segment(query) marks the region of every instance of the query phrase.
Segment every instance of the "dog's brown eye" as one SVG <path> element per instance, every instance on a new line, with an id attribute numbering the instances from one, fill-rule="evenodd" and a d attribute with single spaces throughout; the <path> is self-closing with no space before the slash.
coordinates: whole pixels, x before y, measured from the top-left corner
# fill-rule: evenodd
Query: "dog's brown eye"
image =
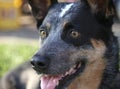
<path id="1" fill-rule="evenodd" d="M 39 32 L 41 33 L 40 34 L 41 38 L 43 38 L 43 39 L 47 37 L 47 32 L 43 30 Z"/>
<path id="2" fill-rule="evenodd" d="M 80 35 L 80 33 L 76 31 L 72 31 L 70 34 L 70 36 L 74 38 L 78 38 Z"/>

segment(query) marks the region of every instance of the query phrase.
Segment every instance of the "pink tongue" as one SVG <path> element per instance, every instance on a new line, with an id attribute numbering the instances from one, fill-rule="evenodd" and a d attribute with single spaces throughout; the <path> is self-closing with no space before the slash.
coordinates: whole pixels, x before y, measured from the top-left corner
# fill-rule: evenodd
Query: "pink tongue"
<path id="1" fill-rule="evenodd" d="M 55 89 L 55 88 L 59 82 L 59 80 L 63 77 L 59 76 L 42 76 L 41 79 L 41 89 Z"/>

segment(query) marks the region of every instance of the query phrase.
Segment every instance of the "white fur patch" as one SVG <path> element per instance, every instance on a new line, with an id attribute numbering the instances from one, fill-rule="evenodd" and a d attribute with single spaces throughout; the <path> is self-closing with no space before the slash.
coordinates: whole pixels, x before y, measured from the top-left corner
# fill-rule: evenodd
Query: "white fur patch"
<path id="1" fill-rule="evenodd" d="M 66 12 L 70 9 L 73 4 L 73 3 L 66 5 L 65 8 L 62 8 L 62 12 L 60 13 L 59 17 L 63 17 Z"/>

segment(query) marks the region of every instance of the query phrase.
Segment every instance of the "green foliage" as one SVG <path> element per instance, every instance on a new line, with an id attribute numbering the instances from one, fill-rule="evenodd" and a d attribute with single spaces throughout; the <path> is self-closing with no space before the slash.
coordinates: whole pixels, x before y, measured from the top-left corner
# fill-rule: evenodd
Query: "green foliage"
<path id="1" fill-rule="evenodd" d="M 31 58 L 34 54 L 37 49 L 37 45 L 20 44 L 11 45 L 7 44 L 0 44 L 0 76 L 1 76 L 5 73 L 10 69 L 15 67 L 27 60 L 30 60 Z"/>

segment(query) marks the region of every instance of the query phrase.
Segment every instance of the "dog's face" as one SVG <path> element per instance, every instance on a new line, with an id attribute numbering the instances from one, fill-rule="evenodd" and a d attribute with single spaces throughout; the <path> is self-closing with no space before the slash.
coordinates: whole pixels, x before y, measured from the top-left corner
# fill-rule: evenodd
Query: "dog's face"
<path id="1" fill-rule="evenodd" d="M 104 26 L 99 20 L 89 7 L 86 2 L 82 2 L 78 3 L 64 3 L 58 4 L 52 7 L 49 11 L 46 17 L 43 22 L 39 27 L 39 32 L 41 41 L 41 47 L 38 51 L 34 56 L 31 62 L 33 66 L 34 69 L 40 74 L 42 74 L 41 81 L 41 88 L 44 89 L 65 89 L 72 81 L 74 79 L 77 77 L 82 75 L 86 68 L 85 67 L 90 65 L 92 64 L 96 65 L 100 65 L 99 67 L 105 68 L 105 60 L 102 60 L 106 57 L 104 55 L 106 51 L 106 46 L 108 43 L 109 38 L 110 40 L 109 31 L 108 33 L 106 28 L 105 30 L 106 23 Z M 97 63 L 101 62 L 101 64 Z"/>

